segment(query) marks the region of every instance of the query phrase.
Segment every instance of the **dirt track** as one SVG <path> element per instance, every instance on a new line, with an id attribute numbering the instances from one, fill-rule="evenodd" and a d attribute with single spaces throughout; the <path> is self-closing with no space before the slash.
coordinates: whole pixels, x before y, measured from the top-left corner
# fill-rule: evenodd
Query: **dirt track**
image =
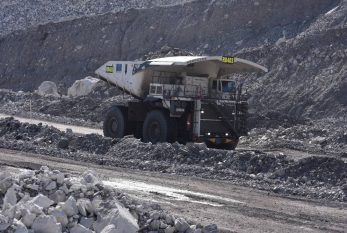
<path id="1" fill-rule="evenodd" d="M 43 165 L 48 165 L 52 168 L 76 174 L 81 174 L 87 169 L 92 169 L 98 172 L 108 184 L 119 188 L 135 197 L 156 202 L 172 212 L 204 223 L 214 222 L 222 228 L 233 232 L 344 232 L 347 227 L 347 207 L 346 203 L 301 200 L 293 197 L 286 198 L 258 190 L 233 185 L 229 183 L 151 172 L 141 172 L 133 170 L 116 168 L 111 169 L 100 166 L 61 159 L 47 157 L 15 151 L 1 149 L 0 154 L 1 169 L 13 169 L 8 167 L 29 168 L 37 168 Z"/>

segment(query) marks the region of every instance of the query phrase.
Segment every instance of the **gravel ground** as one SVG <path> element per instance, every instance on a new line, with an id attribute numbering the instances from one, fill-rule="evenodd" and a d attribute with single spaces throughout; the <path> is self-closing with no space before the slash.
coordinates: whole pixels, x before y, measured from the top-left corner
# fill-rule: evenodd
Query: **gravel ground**
<path id="1" fill-rule="evenodd" d="M 296 161 L 289 159 L 286 155 L 265 153 L 258 150 L 251 150 L 229 151 L 209 149 L 203 144 L 189 144 L 185 145 L 164 143 L 153 145 L 149 143 L 143 143 L 139 140 L 129 137 L 121 139 L 112 139 L 93 134 L 82 136 L 77 136 L 71 133 L 62 132 L 54 128 L 40 125 L 23 124 L 10 118 L 0 120 L 0 147 L 3 148 L 36 153 L 45 155 L 82 161 L 111 166 L 169 173 L 174 173 L 191 176 L 196 176 L 211 179 L 228 180 L 235 183 L 283 194 L 289 194 L 313 198 L 347 201 L 347 164 L 341 159 L 329 157 L 310 157 Z"/>

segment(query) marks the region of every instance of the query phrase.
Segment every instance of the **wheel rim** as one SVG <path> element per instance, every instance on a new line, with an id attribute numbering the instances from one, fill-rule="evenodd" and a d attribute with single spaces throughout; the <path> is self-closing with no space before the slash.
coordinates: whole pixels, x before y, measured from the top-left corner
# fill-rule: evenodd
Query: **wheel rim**
<path id="1" fill-rule="evenodd" d="M 111 121 L 111 129 L 113 133 L 116 133 L 118 129 L 118 124 L 119 126 L 118 121 L 116 118 L 113 118 Z"/>
<path id="2" fill-rule="evenodd" d="M 149 137 L 151 142 L 158 142 L 160 140 L 161 134 L 161 130 L 159 122 L 155 121 L 154 121 L 150 124 L 149 129 Z"/>

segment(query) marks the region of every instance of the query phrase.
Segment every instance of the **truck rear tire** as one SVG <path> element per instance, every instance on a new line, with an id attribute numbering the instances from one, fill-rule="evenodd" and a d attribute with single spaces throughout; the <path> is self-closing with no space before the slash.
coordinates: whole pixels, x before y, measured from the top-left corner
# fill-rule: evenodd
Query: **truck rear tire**
<path id="1" fill-rule="evenodd" d="M 126 127 L 126 117 L 125 115 L 119 107 L 115 106 L 114 106 L 109 109 L 109 110 L 106 115 L 103 125 L 103 130 L 104 136 L 114 138 L 121 138 L 125 135 Z"/>
<path id="2" fill-rule="evenodd" d="M 169 122 L 168 118 L 164 112 L 159 110 L 154 110 L 150 112 L 149 112 L 146 117 L 143 126 L 143 141 L 146 142 L 158 143 L 159 142 L 167 142 L 169 138 Z"/>

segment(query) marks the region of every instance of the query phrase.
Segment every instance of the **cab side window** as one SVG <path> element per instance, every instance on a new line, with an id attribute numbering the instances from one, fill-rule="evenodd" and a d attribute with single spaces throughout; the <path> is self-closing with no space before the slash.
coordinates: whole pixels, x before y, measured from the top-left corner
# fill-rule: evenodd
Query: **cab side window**
<path id="1" fill-rule="evenodd" d="M 116 64 L 116 72 L 121 72 L 122 70 L 122 64 Z"/>

